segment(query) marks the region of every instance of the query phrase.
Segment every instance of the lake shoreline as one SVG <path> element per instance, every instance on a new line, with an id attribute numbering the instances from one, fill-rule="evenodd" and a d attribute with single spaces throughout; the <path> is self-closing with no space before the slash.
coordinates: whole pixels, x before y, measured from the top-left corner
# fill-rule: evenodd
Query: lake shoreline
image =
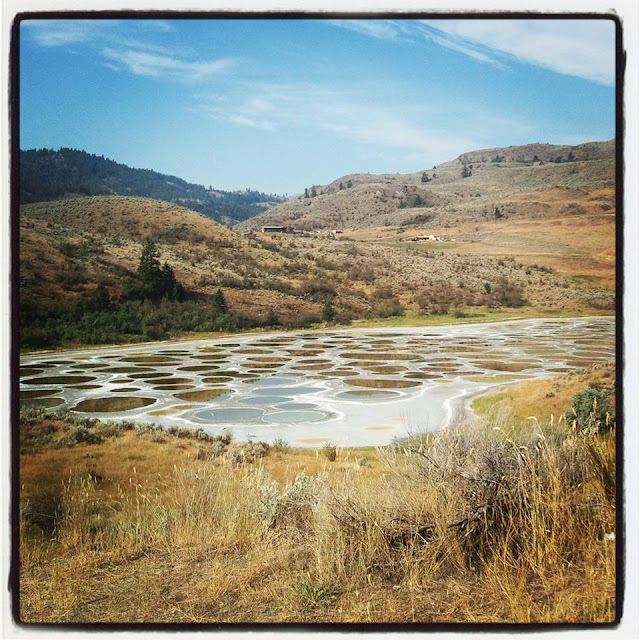
<path id="1" fill-rule="evenodd" d="M 54 353 L 66 353 L 78 351 L 135 347 L 160 346 L 191 341 L 218 339 L 251 335 L 267 336 L 272 335 L 281 335 L 355 329 L 390 329 L 457 326 L 484 324 L 494 324 L 499 322 L 532 320 L 539 319 L 586 319 L 615 318 L 615 312 L 602 312 L 597 314 L 572 312 L 560 313 L 555 311 L 549 314 L 541 313 L 524 314 L 514 316 L 490 318 L 485 315 L 477 318 L 470 317 L 450 318 L 444 323 L 441 316 L 419 316 L 409 317 L 409 322 L 401 322 L 407 318 L 401 317 L 368 319 L 358 320 L 346 325 L 338 324 L 327 324 L 305 328 L 295 329 L 257 328 L 231 332 L 204 332 L 188 333 L 163 340 L 119 343 L 69 345 L 53 349 L 29 350 L 20 351 L 20 357 L 27 356 L 50 355 Z"/>
<path id="2" fill-rule="evenodd" d="M 228 336 L 163 342 L 165 352 L 154 343 L 102 349 L 69 351 L 23 356 L 23 405 L 66 408 L 86 418 L 145 421 L 163 427 L 200 428 L 214 435 L 228 429 L 236 439 L 286 440 L 295 448 L 329 444 L 343 448 L 384 446 L 448 427 L 469 416 L 472 399 L 527 379 L 543 379 L 613 357 L 613 323 L 607 315 L 584 318 L 513 319 L 494 323 L 470 323 L 433 327 L 343 327 L 316 331 L 278 332 L 236 335 L 236 343 L 228 343 Z M 55 359 L 64 352 L 66 360 Z"/>

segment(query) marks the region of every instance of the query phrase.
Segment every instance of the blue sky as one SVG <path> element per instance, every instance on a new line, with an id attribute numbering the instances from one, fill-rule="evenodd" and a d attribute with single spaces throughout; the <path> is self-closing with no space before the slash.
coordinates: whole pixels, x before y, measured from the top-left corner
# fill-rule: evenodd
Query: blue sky
<path id="1" fill-rule="evenodd" d="M 232 190 L 249 187 L 269 192 L 295 194 L 312 184 L 322 184 L 348 173 L 414 172 L 454 158 L 472 149 L 540 142 L 567 144 L 609 139 L 615 136 L 615 28 L 609 20 L 272 20 L 72 20 L 24 21 L 21 26 L 20 79 L 21 149 L 64 146 L 86 150 L 135 167 L 148 168 L 216 188 Z"/>

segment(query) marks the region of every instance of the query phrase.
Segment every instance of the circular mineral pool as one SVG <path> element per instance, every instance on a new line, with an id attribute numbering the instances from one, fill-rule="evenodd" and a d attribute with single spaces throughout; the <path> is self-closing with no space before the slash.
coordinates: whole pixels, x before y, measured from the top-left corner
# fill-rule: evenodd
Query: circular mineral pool
<path id="1" fill-rule="evenodd" d="M 201 421 L 207 421 L 215 423 L 233 423 L 253 421 L 257 420 L 263 416 L 265 412 L 264 410 L 252 408 L 221 408 L 217 409 L 207 409 L 195 413 L 194 418 Z"/>
<path id="2" fill-rule="evenodd" d="M 289 402 L 292 398 L 287 397 L 273 396 L 252 396 L 239 400 L 240 403 L 250 405 L 259 405 L 259 406 L 279 404 Z"/>
<path id="3" fill-rule="evenodd" d="M 121 397 L 103 397 L 87 399 L 80 401 L 73 409 L 74 411 L 87 412 L 97 412 L 101 413 L 126 411 L 134 409 L 139 409 L 154 404 L 157 399 L 144 397 L 123 396 Z"/>
<path id="4" fill-rule="evenodd" d="M 323 391 L 325 389 L 321 387 L 305 386 L 301 386 L 297 387 L 286 387 L 264 388 L 256 389 L 253 391 L 254 395 L 267 396 L 272 396 L 281 394 L 292 395 L 299 395 L 315 393 Z"/>
<path id="5" fill-rule="evenodd" d="M 284 410 L 301 410 L 316 409 L 317 405 L 313 403 L 295 402 L 287 402 L 282 404 L 274 402 L 275 398 L 270 398 L 270 401 L 275 405 L 277 409 Z"/>
<path id="6" fill-rule="evenodd" d="M 32 398 L 40 398 L 52 395 L 60 392 L 62 389 L 43 389 L 41 390 L 26 390 L 20 391 L 20 401 L 27 399 Z M 283 400 L 288 400 L 287 398 Z"/>
<path id="7" fill-rule="evenodd" d="M 264 419 L 270 423 L 281 424 L 285 423 L 293 424 L 297 424 L 309 422 L 316 422 L 326 418 L 327 417 L 325 413 L 318 411 L 297 411 L 283 411 L 275 413 L 267 414 Z"/>
<path id="8" fill-rule="evenodd" d="M 94 376 L 84 376 L 63 375 L 59 376 L 48 376 L 37 378 L 31 378 L 31 379 L 22 381 L 22 384 L 34 385 L 57 384 L 71 384 L 76 383 L 78 384 L 92 381 L 96 379 Z"/>
<path id="9" fill-rule="evenodd" d="M 48 397 L 44 398 L 30 398 L 22 399 L 21 397 L 20 403 L 22 407 L 38 408 L 47 409 L 59 406 L 65 403 L 64 398 L 52 397 Z"/>
<path id="10" fill-rule="evenodd" d="M 392 391 L 380 390 L 375 390 L 363 390 L 345 391 L 337 394 L 335 398 L 349 400 L 390 399 L 401 395 L 400 393 Z"/>
<path id="11" fill-rule="evenodd" d="M 288 384 L 293 384 L 299 381 L 297 378 L 288 376 L 277 376 L 273 376 L 265 377 L 255 381 L 253 384 L 257 387 L 269 387 Z"/>

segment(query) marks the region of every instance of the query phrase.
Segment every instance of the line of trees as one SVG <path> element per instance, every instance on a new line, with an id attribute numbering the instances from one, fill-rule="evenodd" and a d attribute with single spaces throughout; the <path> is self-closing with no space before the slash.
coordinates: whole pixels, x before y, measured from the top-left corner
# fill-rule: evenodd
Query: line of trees
<path id="1" fill-rule="evenodd" d="M 191 331 L 231 331 L 255 326 L 255 322 L 230 312 L 222 290 L 218 289 L 215 295 L 197 299 L 178 281 L 172 268 L 166 261 L 161 265 L 159 252 L 152 239 L 147 239 L 143 246 L 136 279 L 125 284 L 123 293 L 117 301 L 113 300 L 105 284 L 98 284 L 90 294 L 69 303 L 50 308 L 28 300 L 20 302 L 20 343 L 22 348 L 47 348 L 70 343 L 97 344 L 163 339 L 176 334 Z"/>

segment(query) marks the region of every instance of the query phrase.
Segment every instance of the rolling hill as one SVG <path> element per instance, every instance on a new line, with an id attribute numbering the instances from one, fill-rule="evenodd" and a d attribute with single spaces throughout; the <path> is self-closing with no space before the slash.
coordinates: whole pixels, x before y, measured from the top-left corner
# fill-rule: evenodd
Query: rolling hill
<path id="1" fill-rule="evenodd" d="M 352 229 L 392 226 L 414 226 L 422 224 L 427 216 L 434 225 L 452 225 L 459 222 L 484 220 L 493 215 L 496 206 L 503 205 L 515 215 L 545 214 L 548 210 L 543 204 L 534 211 L 537 195 L 560 187 L 579 192 L 614 188 L 615 152 L 614 141 L 584 144 L 574 147 L 538 144 L 514 147 L 488 149 L 466 153 L 451 161 L 411 174 L 355 174 L 343 176 L 326 185 L 313 185 L 306 193 L 315 191 L 316 196 L 291 199 L 239 225 L 240 229 L 255 229 L 272 224 L 292 225 L 305 230 L 339 228 Z M 525 203 L 528 195 L 533 205 L 527 208 L 512 206 L 511 198 Z M 466 166 L 471 175 L 462 177 Z"/>
<path id="2" fill-rule="evenodd" d="M 545 309 L 612 309 L 614 292 L 583 282 L 577 283 L 544 268 L 530 268 L 516 260 L 448 252 L 425 251 L 411 242 L 398 247 L 387 243 L 336 240 L 329 237 L 241 235 L 197 212 L 162 201 L 120 196 L 97 196 L 22 205 L 20 221 L 20 278 L 21 300 L 47 309 L 89 295 L 98 283 L 106 286 L 115 302 L 121 296 L 127 282 L 135 278 L 144 240 L 151 237 L 159 248 L 162 261 L 169 261 L 179 281 L 197 296 L 210 296 L 221 286 L 232 312 L 261 321 L 274 312 L 282 322 L 297 322 L 304 318 L 320 317 L 324 301 L 331 299 L 339 320 L 392 315 L 404 308 L 440 312 L 446 308 L 517 306 L 525 303 Z"/>
<path id="3" fill-rule="evenodd" d="M 356 174 L 340 177 L 329 184 L 307 189 L 307 194 L 315 192 L 317 196 L 292 199 L 238 225 L 239 230 L 255 230 L 267 225 L 283 225 L 320 233 L 340 228 L 348 239 L 403 246 L 405 242 L 422 234 L 441 236 L 446 242 L 429 245 L 428 250 L 512 258 L 532 266 L 545 266 L 567 277 L 609 288 L 615 287 L 615 141 L 568 146 L 535 144 L 473 151 L 433 168 L 411 174 Z"/>
<path id="4" fill-rule="evenodd" d="M 179 178 L 144 169 L 135 169 L 103 157 L 72 149 L 62 148 L 57 151 L 46 149 L 20 151 L 20 200 L 22 204 L 81 196 L 110 195 L 139 196 L 163 200 L 191 208 L 213 219 L 230 225 L 258 214 L 285 198 L 249 190 L 232 192 L 218 190 L 187 182 Z"/>

